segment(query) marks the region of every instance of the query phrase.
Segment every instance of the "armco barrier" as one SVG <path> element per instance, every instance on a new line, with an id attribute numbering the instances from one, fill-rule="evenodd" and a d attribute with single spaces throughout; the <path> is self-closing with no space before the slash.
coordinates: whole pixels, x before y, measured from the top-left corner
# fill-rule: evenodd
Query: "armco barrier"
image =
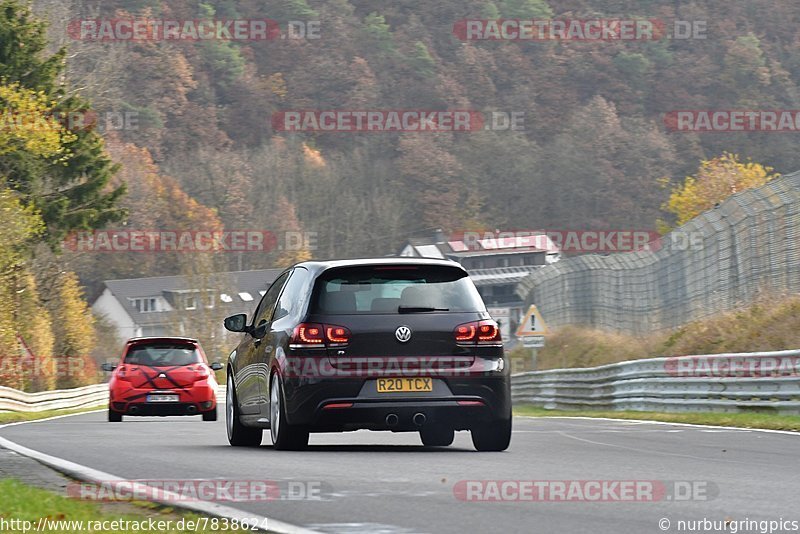
<path id="1" fill-rule="evenodd" d="M 101 405 L 108 401 L 108 384 L 98 384 L 79 388 L 32 393 L 28 393 L 5 387 L 0 387 L 0 412 L 34 412 L 63 409 L 71 409 Z"/>
<path id="2" fill-rule="evenodd" d="M 528 404 L 550 409 L 572 410 L 577 409 L 650 411 L 667 412 L 741 412 L 764 411 L 787 414 L 800 414 L 800 349 L 759 353 L 740 353 L 645 359 L 617 363 L 591 368 L 562 369 L 521 373 L 512 376 L 512 396 L 515 404 Z"/>
<path id="3" fill-rule="evenodd" d="M 516 374 L 512 376 L 512 396 L 515 404 L 529 404 L 551 409 L 581 409 L 686 412 L 727 412 L 770 411 L 789 414 L 800 414 L 800 349 L 775 352 L 685 356 L 677 358 L 656 358 L 628 361 L 591 368 L 560 369 Z M 0 412 L 30 412 L 98 406 L 105 404 L 108 398 L 107 383 L 78 388 L 34 393 L 28 393 L 0 386 Z M 221 385 L 218 392 L 218 403 L 225 403 L 225 386 Z M 685 364 L 700 361 L 702 366 Z"/>
<path id="4" fill-rule="evenodd" d="M 99 407 L 105 405 L 108 400 L 108 385 L 104 383 L 79 388 L 32 393 L 27 393 L 14 389 L 0 386 L 0 412 L 37 412 L 51 410 L 84 408 L 85 407 Z M 220 386 L 217 397 L 220 404 L 225 402 L 225 386 Z"/>

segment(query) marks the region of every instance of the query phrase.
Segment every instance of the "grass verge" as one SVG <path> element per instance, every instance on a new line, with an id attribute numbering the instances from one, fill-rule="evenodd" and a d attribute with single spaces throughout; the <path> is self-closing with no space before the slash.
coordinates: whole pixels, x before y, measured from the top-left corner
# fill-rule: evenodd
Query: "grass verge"
<path id="1" fill-rule="evenodd" d="M 117 533 L 142 532 L 142 530 L 130 530 L 137 524 L 145 526 L 148 520 L 171 522 L 169 528 L 156 530 L 163 534 L 173 534 L 191 532 L 203 534 L 241 532 L 245 531 L 223 527 L 225 519 L 219 519 L 220 528 L 190 528 L 189 521 L 194 521 L 205 527 L 204 520 L 198 515 L 180 513 L 171 508 L 155 506 L 151 503 L 146 503 L 142 506 L 127 502 L 117 503 L 100 503 L 70 499 L 45 490 L 33 487 L 11 479 L 2 479 L 0 483 L 0 520 L 11 520 L 30 521 L 30 532 L 35 529 L 40 519 L 44 517 L 50 520 L 50 529 L 38 530 L 38 532 L 76 532 L 81 531 L 74 523 L 72 527 L 62 522 L 69 521 L 83 522 L 84 527 L 101 522 L 108 522 L 99 530 L 93 531 L 111 534 Z M 123 521 L 128 521 L 129 530 L 114 529 L 113 521 L 118 521 L 117 527 L 124 526 Z M 178 527 L 182 519 L 184 528 Z M 61 522 L 57 526 L 53 521 Z M 83 531 L 90 531 L 87 527 Z"/>
<path id="2" fill-rule="evenodd" d="M 760 413 L 682 413 L 643 412 L 635 411 L 552 410 L 526 405 L 521 405 L 514 408 L 514 414 L 522 416 L 549 417 L 593 417 L 647 420 L 662 422 L 734 427 L 792 431 L 800 432 L 800 416 L 790 415 L 780 415 Z"/>
<path id="3" fill-rule="evenodd" d="M 780 296 L 765 296 L 750 304 L 733 311 L 690 323 L 674 330 L 642 335 L 616 333 L 574 325 L 553 329 L 547 338 L 545 347 L 537 351 L 537 370 L 596 366 L 642 358 L 696 354 L 716 354 L 730 352 L 759 352 L 800 348 L 800 295 Z M 514 372 L 532 370 L 530 350 L 519 348 L 511 353 Z"/>
<path id="4" fill-rule="evenodd" d="M 0 425 L 5 424 L 24 421 L 29 421 L 64 415 L 77 414 L 106 408 L 106 405 L 98 405 L 98 406 L 64 410 L 52 410 L 37 412 L 16 412 L 0 413 Z"/>

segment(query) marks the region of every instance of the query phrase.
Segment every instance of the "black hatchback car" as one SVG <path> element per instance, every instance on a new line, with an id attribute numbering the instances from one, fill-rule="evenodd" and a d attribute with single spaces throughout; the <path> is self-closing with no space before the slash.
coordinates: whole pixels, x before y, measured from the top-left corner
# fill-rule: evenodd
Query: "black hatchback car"
<path id="1" fill-rule="evenodd" d="M 464 268 L 451 261 L 402 258 L 386 258 L 301 263 L 283 272 L 267 290 L 249 321 L 244 313 L 225 318 L 226 329 L 243 334 L 227 365 L 227 435 L 233 446 L 258 446 L 264 429 L 269 428 L 275 449 L 301 449 L 308 445 L 309 432 L 336 432 L 360 429 L 419 432 L 424 446 L 450 446 L 456 430 L 470 430 L 474 447 L 482 451 L 504 451 L 510 443 L 512 422 L 509 367 L 506 363 L 498 324 L 490 316 Z"/>

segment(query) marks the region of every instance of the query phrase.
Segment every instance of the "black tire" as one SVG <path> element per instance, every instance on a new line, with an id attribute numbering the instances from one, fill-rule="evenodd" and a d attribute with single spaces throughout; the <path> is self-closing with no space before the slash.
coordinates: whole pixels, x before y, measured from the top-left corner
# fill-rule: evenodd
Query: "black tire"
<path id="1" fill-rule="evenodd" d="M 122 422 L 122 414 L 118 412 L 113 411 L 110 407 L 108 410 L 108 421 L 111 422 Z"/>
<path id="2" fill-rule="evenodd" d="M 203 421 L 217 421 L 218 418 L 217 413 L 217 407 L 215 406 L 212 410 L 205 412 L 202 413 L 202 417 Z"/>
<path id="3" fill-rule="evenodd" d="M 438 446 L 447 446 L 451 445 L 454 439 L 455 432 L 452 428 L 437 426 L 427 426 L 420 430 L 420 435 L 423 445 L 427 447 Z"/>
<path id="4" fill-rule="evenodd" d="M 307 429 L 286 423 L 286 413 L 283 394 L 283 389 L 279 376 L 273 376 L 270 387 L 270 432 L 273 443 L 273 447 L 277 450 L 304 450 L 308 445 L 309 433 Z"/>
<path id="5" fill-rule="evenodd" d="M 503 451 L 507 449 L 510 443 L 512 431 L 512 422 L 510 417 L 490 424 L 477 427 L 471 430 L 472 442 L 477 451 Z"/>
<path id="6" fill-rule="evenodd" d="M 243 426 L 239 420 L 239 412 L 234 383 L 233 378 L 228 374 L 226 393 L 226 429 L 229 442 L 231 446 L 244 447 L 258 447 L 261 443 L 263 435 L 263 429 Z"/>

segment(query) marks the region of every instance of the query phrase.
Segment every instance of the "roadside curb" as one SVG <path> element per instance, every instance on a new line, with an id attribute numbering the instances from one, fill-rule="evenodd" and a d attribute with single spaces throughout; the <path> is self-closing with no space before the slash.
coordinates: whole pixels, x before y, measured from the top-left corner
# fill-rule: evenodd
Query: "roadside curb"
<path id="1" fill-rule="evenodd" d="M 209 502 L 179 502 L 178 495 L 167 492 L 161 492 L 167 497 L 162 499 L 153 498 L 147 500 L 167 506 L 186 510 L 209 516 L 224 518 L 241 522 L 246 521 L 251 525 L 254 519 L 258 522 L 258 531 L 279 534 L 320 534 L 315 531 L 227 506 Z M 126 479 L 22 446 L 5 438 L 0 437 L 0 446 L 23 456 L 33 459 L 70 477 L 84 482 L 99 483 L 113 481 L 124 482 Z M 79 414 L 71 414 L 38 420 L 24 421 L 0 425 L 0 429 L 7 427 L 80 415 L 93 412 L 84 412 Z M 134 487 L 139 486 L 146 488 L 147 486 L 134 483 Z M 261 528 L 266 524 L 268 528 Z"/>

